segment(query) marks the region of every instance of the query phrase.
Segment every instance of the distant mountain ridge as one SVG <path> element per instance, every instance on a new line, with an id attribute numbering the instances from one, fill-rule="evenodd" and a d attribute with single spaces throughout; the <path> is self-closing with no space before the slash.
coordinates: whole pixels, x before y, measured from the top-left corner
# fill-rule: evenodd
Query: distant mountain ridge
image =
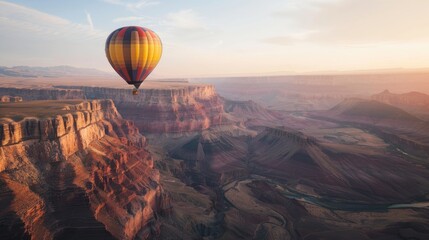
<path id="1" fill-rule="evenodd" d="M 80 68 L 64 65 L 59 66 L 45 67 L 18 66 L 10 67 L 0 66 L 0 76 L 17 77 L 26 77 L 30 78 L 43 77 L 58 77 L 81 76 L 111 76 L 112 74 L 95 69 L 89 68 Z"/>
<path id="2" fill-rule="evenodd" d="M 371 99 L 391 105 L 407 109 L 422 110 L 429 111 L 429 95 L 423 93 L 417 92 L 412 92 L 400 94 L 391 93 L 388 89 L 378 94 L 371 96 Z"/>
<path id="3" fill-rule="evenodd" d="M 346 117 L 357 118 L 366 118 L 384 120 L 388 119 L 392 120 L 413 121 L 420 121 L 418 118 L 401 109 L 391 105 L 374 100 L 367 100 L 356 98 L 350 98 L 343 101 L 329 110 L 330 113 L 334 115 L 338 115 Z"/>

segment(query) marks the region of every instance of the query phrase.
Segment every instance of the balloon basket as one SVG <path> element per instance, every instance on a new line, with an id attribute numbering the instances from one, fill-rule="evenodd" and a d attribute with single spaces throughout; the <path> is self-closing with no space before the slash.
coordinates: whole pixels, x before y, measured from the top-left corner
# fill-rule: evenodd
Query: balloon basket
<path id="1" fill-rule="evenodd" d="M 133 89 L 132 94 L 133 95 L 138 95 L 139 94 L 138 89 Z"/>

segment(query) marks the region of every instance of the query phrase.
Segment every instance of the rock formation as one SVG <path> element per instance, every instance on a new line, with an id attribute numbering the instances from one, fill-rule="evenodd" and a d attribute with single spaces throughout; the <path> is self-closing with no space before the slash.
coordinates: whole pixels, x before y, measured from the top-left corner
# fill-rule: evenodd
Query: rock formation
<path id="1" fill-rule="evenodd" d="M 279 111 L 270 110 L 265 108 L 257 103 L 251 100 L 247 101 L 236 101 L 223 98 L 224 106 L 224 111 L 225 109 L 227 119 L 236 122 L 241 122 L 245 125 L 250 127 L 255 126 L 274 126 L 278 125 L 283 116 Z"/>
<path id="2" fill-rule="evenodd" d="M 391 93 L 390 91 L 386 90 L 382 92 L 371 96 L 371 99 L 400 108 L 404 110 L 414 114 L 424 119 L 429 120 L 429 95 L 423 93 L 417 92 L 412 92 L 400 94 Z"/>
<path id="3" fill-rule="evenodd" d="M 323 119 L 343 124 L 351 124 L 360 128 L 366 129 L 377 134 L 386 141 L 419 156 L 426 158 L 429 154 L 429 122 L 423 120 L 395 106 L 374 100 L 355 99 L 347 99 L 337 105 L 328 111 L 313 113 L 310 115 Z"/>
<path id="4" fill-rule="evenodd" d="M 137 127 L 143 132 L 152 133 L 187 132 L 203 130 L 215 125 L 219 125 L 222 121 L 223 107 L 221 99 L 217 94 L 213 86 L 209 85 L 198 85 L 178 83 L 164 83 L 160 86 L 155 88 L 141 89 L 139 95 L 135 96 L 131 95 L 130 90 L 124 89 L 89 87 L 78 87 L 84 93 L 87 98 L 94 99 L 112 99 L 117 107 L 119 112 L 127 119 L 134 121 Z"/>
<path id="5" fill-rule="evenodd" d="M 62 87 L 30 91 L 51 91 L 53 98 L 79 97 L 88 99 L 109 98 L 114 100 L 99 100 L 35 101 L 31 104 L 66 104 L 54 109 L 56 113 L 45 117 L 46 113 L 54 112 L 52 107 L 37 116 L 33 110 L 14 118 L 14 113 L 2 115 L 8 117 L 0 120 L 0 239 L 32 238 L 37 239 L 310 239 L 401 239 L 405 236 L 416 239 L 425 239 L 429 236 L 428 215 L 426 211 L 429 167 L 426 160 L 384 134 L 392 134 L 404 141 L 409 141 L 410 149 L 427 149 L 427 139 L 419 135 L 401 135 L 384 127 L 397 121 L 414 124 L 423 133 L 424 122 L 401 110 L 375 101 L 349 100 L 330 110 L 313 115 L 303 112 L 290 114 L 267 110 L 253 102 L 228 101 L 220 99 L 211 86 L 168 82 L 156 87 L 147 84 L 138 96 L 131 95 L 129 90 L 113 88 L 83 87 Z M 149 133 L 151 145 L 147 145 L 136 126 Z M 41 93 L 27 92 L 37 99 L 45 97 Z M 0 107 L 26 104 L 20 103 L 2 103 Z M 134 119 L 138 124 L 122 119 L 121 115 Z M 401 209 L 404 204 L 411 202 L 417 205 Z M 390 210 L 391 204 L 400 206 Z M 112 101 L 119 105 L 117 111 Z"/>
<path id="6" fill-rule="evenodd" d="M 112 99 L 121 114 L 125 118 L 133 121 L 140 131 L 147 133 L 156 133 L 189 132 L 203 130 L 222 123 L 223 103 L 212 85 L 200 84 L 191 84 L 180 82 L 162 82 L 153 87 L 149 84 L 147 89 L 141 89 L 139 95 L 133 96 L 129 89 L 124 89 L 100 87 L 90 87 L 58 86 L 55 88 L 36 88 L 32 89 L 16 88 L 0 88 L 0 95 L 6 94 L 23 96 L 23 100 L 51 100 L 74 99 Z"/>
<path id="7" fill-rule="evenodd" d="M 412 202 L 425 196 L 429 182 L 423 178 L 429 173 L 426 168 L 419 167 L 377 145 L 360 147 L 356 144 L 352 147 L 348 142 L 328 141 L 326 137 L 317 138 L 292 129 L 276 127 L 268 127 L 255 136 L 236 135 L 226 132 L 216 132 L 210 129 L 186 139 L 176 140 L 176 146 L 172 147 L 168 144 L 170 161 L 163 161 L 162 168 L 169 168 L 173 175 L 198 190 L 200 195 L 193 193 L 180 186 L 177 179 L 170 179 L 163 184 L 181 188 L 181 194 L 174 198 L 181 200 L 191 194 L 186 207 L 204 200 L 203 196 L 210 196 L 214 204 L 214 208 L 207 211 L 206 215 L 187 215 L 193 225 L 198 226 L 195 222 L 199 220 L 208 235 L 214 238 L 221 235 L 221 239 L 299 239 L 303 236 L 311 234 L 316 237 L 308 239 L 320 239 L 319 234 L 330 232 L 329 240 L 340 234 L 340 240 L 346 235 L 359 236 L 355 239 L 366 239 L 374 233 L 381 235 L 396 234 L 389 226 L 413 215 L 413 211 L 404 210 L 390 212 L 386 206 L 395 202 Z M 409 224 L 413 230 L 422 225 L 422 234 L 419 230 L 411 236 L 427 236 L 426 214 Z M 369 222 L 364 222 L 344 219 L 365 219 Z M 196 216 L 203 216 L 207 219 L 196 220 Z M 380 218 L 384 221 L 374 225 Z M 372 211 L 385 211 L 380 214 Z"/>
<path id="8" fill-rule="evenodd" d="M 0 239 L 8 239 L 18 237 L 37 239 L 147 239 L 159 235 L 158 216 L 169 209 L 169 201 L 159 183 L 159 173 L 153 166 L 151 155 L 143 148 L 147 142 L 132 122 L 122 119 L 111 100 L 93 100 L 63 107 L 72 113 L 42 119 L 26 118 L 18 123 L 8 119 L 2 119 L 0 127 Z"/>
<path id="9" fill-rule="evenodd" d="M 429 95 L 422 93 L 416 92 L 412 92 L 401 94 L 397 94 L 389 92 L 391 91 L 386 90 L 378 94 L 372 95 L 371 98 L 378 101 L 397 106 L 407 106 L 413 108 L 420 108 L 423 110 L 429 111 Z"/>
<path id="10" fill-rule="evenodd" d="M 368 120 L 378 121 L 383 120 L 411 121 L 419 121 L 416 117 L 396 107 L 380 102 L 373 100 L 367 100 L 356 98 L 350 98 L 344 100 L 329 110 L 332 115 L 339 115 L 344 117 L 355 118 L 364 118 Z"/>

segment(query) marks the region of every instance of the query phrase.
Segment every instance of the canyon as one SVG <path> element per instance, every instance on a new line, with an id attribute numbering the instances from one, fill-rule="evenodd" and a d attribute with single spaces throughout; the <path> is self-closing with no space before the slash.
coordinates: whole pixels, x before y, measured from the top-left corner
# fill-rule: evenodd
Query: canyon
<path id="1" fill-rule="evenodd" d="M 300 126 L 297 122 L 311 122 L 299 130 L 283 127 L 262 127 L 247 123 L 248 128 L 240 128 L 216 127 L 191 136 L 187 136 L 165 144 L 164 148 L 168 153 L 164 158 L 169 159 L 171 165 L 166 167 L 172 175 L 215 200 L 218 213 L 213 217 L 211 231 L 217 230 L 216 215 L 222 219 L 222 233 L 212 234 L 223 239 L 343 239 L 347 236 L 356 239 L 401 239 L 405 236 L 418 239 L 423 239 L 429 236 L 429 229 L 427 223 L 428 213 L 425 208 L 390 209 L 397 202 L 411 203 L 420 201 L 427 205 L 427 191 L 429 184 L 427 177 L 429 166 L 424 156 L 413 159 L 394 148 L 403 145 L 390 143 L 384 137 L 357 127 L 346 127 L 339 122 L 308 120 L 309 116 L 291 115 L 276 119 L 278 125 L 289 126 L 293 125 Z M 237 120 L 243 117 L 243 112 L 258 108 L 251 102 L 238 102 L 227 106 L 234 106 Z M 179 169 L 187 169 L 184 175 L 173 163 L 180 159 L 185 163 Z M 267 111 L 263 111 L 261 115 L 256 111 L 250 118 L 266 118 Z M 346 111 L 355 109 L 341 105 L 336 107 Z"/>
<path id="2" fill-rule="evenodd" d="M 147 84 L 140 92 L 137 96 L 130 95 L 130 90 L 110 88 L 84 87 L 80 88 L 87 98 L 94 99 L 112 99 L 115 103 L 122 115 L 126 118 L 133 121 L 140 130 L 145 133 L 156 133 L 189 132 L 207 129 L 212 126 L 222 124 L 223 105 L 213 86 L 197 84 L 169 83 L 171 84 Z"/>
<path id="3" fill-rule="evenodd" d="M 131 91 L 114 86 L 67 85 L 20 87 L 0 86 L 1 95 L 22 96 L 23 102 L 0 103 L 1 120 L 0 185 L 0 227 L 2 239 L 26 238 L 43 239 L 83 238 L 88 239 L 343 239 L 424 239 L 429 237 L 427 204 L 428 200 L 427 123 L 422 119 L 404 110 L 377 100 L 352 98 L 341 100 L 326 110 L 314 111 L 288 111 L 269 109 L 254 101 L 229 99 L 219 96 L 212 85 L 174 81 L 147 83 L 137 96 L 131 95 Z"/>
<path id="4" fill-rule="evenodd" d="M 140 130 L 145 133 L 160 133 L 187 132 L 203 130 L 222 123 L 223 105 L 221 98 L 217 95 L 213 86 L 201 84 L 190 84 L 177 82 L 175 83 L 164 84 L 160 83 L 146 84 L 139 95 L 135 96 L 130 95 L 130 90 L 110 87 L 60 86 L 52 87 L 27 89 L 25 88 L 18 88 L 0 87 L 0 95 L 13 94 L 19 96 L 23 96 L 23 100 L 51 100 L 74 99 L 112 99 L 121 115 L 125 118 L 133 121 Z"/>
<path id="5" fill-rule="evenodd" d="M 57 102 L 42 101 L 34 103 L 9 103 L 2 106 L 2 111 L 19 106 L 24 113 L 26 108 L 39 109 L 56 107 L 57 115 L 48 115 L 43 118 L 26 117 L 18 122 L 7 117 L 1 119 L 0 136 L 0 193 L 2 203 L 0 213 L 0 239 L 24 238 L 39 239 L 94 239 L 94 237 L 105 239 L 131 239 L 135 238 L 146 239 L 159 233 L 159 224 L 156 216 L 169 211 L 169 201 L 159 183 L 159 173 L 153 166 L 153 160 L 149 152 L 145 150 L 146 140 L 132 123 L 122 118 L 111 100 L 96 100 L 92 101 L 71 100 L 52 106 Z"/>

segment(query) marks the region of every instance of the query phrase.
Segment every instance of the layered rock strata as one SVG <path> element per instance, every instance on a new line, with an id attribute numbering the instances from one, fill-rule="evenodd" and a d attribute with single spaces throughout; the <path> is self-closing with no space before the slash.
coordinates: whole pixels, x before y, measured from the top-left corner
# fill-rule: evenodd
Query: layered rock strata
<path id="1" fill-rule="evenodd" d="M 131 94 L 130 90 L 124 89 L 89 87 L 80 87 L 79 89 L 83 91 L 86 97 L 92 99 L 112 99 L 115 103 L 120 113 L 126 118 L 132 120 L 141 131 L 151 133 L 187 132 L 203 130 L 222 123 L 223 103 L 212 85 L 200 85 L 184 84 L 170 85 L 165 83 L 161 86 L 140 90 L 140 94 L 135 96 Z"/>
<path id="2" fill-rule="evenodd" d="M 0 239 L 28 238 L 39 239 L 148 239 L 159 235 L 158 216 L 168 210 L 169 202 L 159 183 L 159 173 L 153 166 L 151 155 L 143 148 L 147 143 L 132 122 L 122 119 L 111 100 L 95 100 L 64 107 L 72 113 L 42 119 L 26 118 L 18 123 L 4 118 L 0 127 Z"/>
<path id="3" fill-rule="evenodd" d="M 147 84 L 148 88 L 140 90 L 140 94 L 135 96 L 127 89 L 96 87 L 60 86 L 53 88 L 26 89 L 20 88 L 0 88 L 0 95 L 6 94 L 23 96 L 23 100 L 51 100 L 74 99 L 112 99 L 120 112 L 124 118 L 134 121 L 139 130 L 148 133 L 176 133 L 198 131 L 221 124 L 223 116 L 223 102 L 216 92 L 214 86 L 203 84 L 173 83 L 168 82 L 166 83 L 157 83 L 153 85 Z"/>

